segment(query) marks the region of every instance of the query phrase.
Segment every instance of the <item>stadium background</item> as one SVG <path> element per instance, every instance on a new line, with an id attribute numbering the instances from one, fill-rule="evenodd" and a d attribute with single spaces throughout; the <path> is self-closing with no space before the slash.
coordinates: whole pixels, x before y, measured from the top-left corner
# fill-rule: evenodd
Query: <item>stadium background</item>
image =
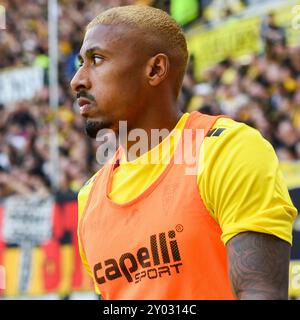
<path id="1" fill-rule="evenodd" d="M 297 1 L 217 0 L 125 1 L 119 0 L 60 0 L 58 31 L 59 56 L 58 71 L 59 91 L 58 109 L 53 109 L 49 102 L 49 70 L 51 63 L 49 56 L 47 9 L 48 0 L 0 0 L 0 73 L 0 267 L 0 275 L 5 276 L 5 290 L 0 286 L 0 299 L 71 299 L 98 298 L 92 292 L 91 282 L 80 262 L 76 239 L 77 213 L 76 195 L 83 183 L 100 167 L 95 158 L 98 143 L 85 137 L 83 123 L 78 113 L 78 109 L 68 84 L 77 68 L 76 59 L 84 33 L 84 26 L 100 11 L 113 6 L 140 3 L 156 6 L 168 11 L 183 27 L 186 33 L 191 57 L 179 102 L 181 109 L 185 111 L 199 110 L 204 113 L 215 114 L 225 113 L 258 129 L 273 145 L 279 158 L 294 204 L 300 209 L 300 9 Z M 294 225 L 294 244 L 292 250 L 289 291 L 291 299 L 300 298 L 300 221 L 298 217 Z M 53 134 L 57 134 L 57 155 L 53 158 Z M 4 29 L 3 22 L 4 16 L 6 24 Z"/>

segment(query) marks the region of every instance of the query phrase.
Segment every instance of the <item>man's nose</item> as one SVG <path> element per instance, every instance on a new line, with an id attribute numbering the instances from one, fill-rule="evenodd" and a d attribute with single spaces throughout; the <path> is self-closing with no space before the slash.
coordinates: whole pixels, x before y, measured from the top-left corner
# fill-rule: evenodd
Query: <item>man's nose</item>
<path id="1" fill-rule="evenodd" d="M 82 67 L 77 70 L 77 71 L 70 83 L 71 89 L 76 92 L 77 92 L 84 89 L 88 91 L 91 87 L 91 83 L 88 74 L 87 70 Z"/>

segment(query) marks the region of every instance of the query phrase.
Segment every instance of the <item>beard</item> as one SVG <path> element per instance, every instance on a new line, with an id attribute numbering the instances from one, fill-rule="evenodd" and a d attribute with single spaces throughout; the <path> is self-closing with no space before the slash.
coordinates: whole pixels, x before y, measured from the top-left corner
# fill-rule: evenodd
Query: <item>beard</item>
<path id="1" fill-rule="evenodd" d="M 95 139 L 96 139 L 97 135 L 99 131 L 105 129 L 109 129 L 112 127 L 112 123 L 108 122 L 91 120 L 87 120 L 86 123 L 85 129 L 86 133 L 90 138 Z"/>

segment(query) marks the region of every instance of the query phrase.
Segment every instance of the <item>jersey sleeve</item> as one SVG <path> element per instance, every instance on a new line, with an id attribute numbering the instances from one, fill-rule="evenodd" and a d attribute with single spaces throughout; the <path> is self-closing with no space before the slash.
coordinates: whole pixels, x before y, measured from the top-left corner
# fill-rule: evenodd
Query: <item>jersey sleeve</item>
<path id="1" fill-rule="evenodd" d="M 85 206 L 88 200 L 89 194 L 91 190 L 95 176 L 97 175 L 95 175 L 86 183 L 80 191 L 78 195 L 78 226 L 77 230 L 78 240 L 78 244 L 80 256 L 83 264 L 88 273 L 94 281 L 93 273 L 90 267 L 82 245 L 80 240 L 79 229 L 80 222 L 84 211 Z M 95 292 L 100 295 L 101 294 L 98 287 L 95 283 L 94 284 Z"/>
<path id="2" fill-rule="evenodd" d="M 292 226 L 297 213 L 289 195 L 282 173 L 279 168 L 279 162 L 273 148 L 269 142 L 263 138 L 258 131 L 244 124 L 228 119 L 223 119 L 216 124 L 223 127 L 219 135 L 211 135 L 205 138 L 201 149 L 204 153 L 202 167 L 198 174 L 198 181 L 199 191 L 207 209 L 223 230 L 221 238 L 225 245 L 233 237 L 242 232 L 251 231 L 272 234 L 292 244 Z"/>

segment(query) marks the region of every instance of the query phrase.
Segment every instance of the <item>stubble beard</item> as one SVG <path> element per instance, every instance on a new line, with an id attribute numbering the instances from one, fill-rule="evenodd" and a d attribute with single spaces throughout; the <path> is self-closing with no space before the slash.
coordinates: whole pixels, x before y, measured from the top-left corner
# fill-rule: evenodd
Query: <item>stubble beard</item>
<path id="1" fill-rule="evenodd" d="M 91 120 L 86 120 L 85 130 L 87 135 L 91 138 L 94 139 L 96 139 L 97 135 L 100 130 L 107 129 L 111 129 L 112 127 L 112 123 L 107 121 L 108 122 L 103 121 Z"/>

